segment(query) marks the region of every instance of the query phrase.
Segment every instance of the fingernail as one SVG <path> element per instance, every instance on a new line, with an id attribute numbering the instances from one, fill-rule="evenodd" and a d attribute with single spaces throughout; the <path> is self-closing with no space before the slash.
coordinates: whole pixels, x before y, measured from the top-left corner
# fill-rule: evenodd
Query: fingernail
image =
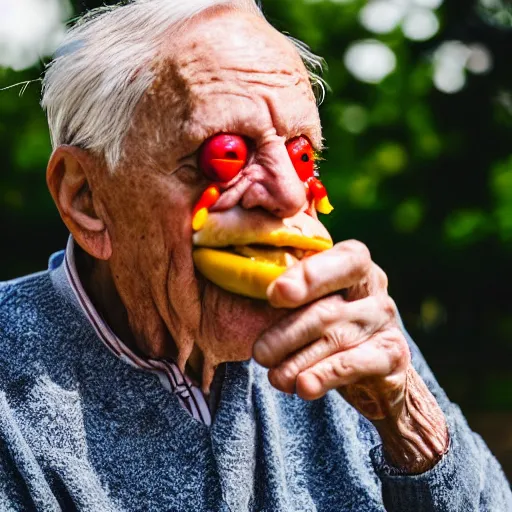
<path id="1" fill-rule="evenodd" d="M 303 293 L 301 288 L 295 280 L 287 275 L 287 278 L 279 278 L 271 284 L 267 290 L 267 296 L 271 305 L 275 307 L 292 307 L 301 301 Z"/>
<path id="2" fill-rule="evenodd" d="M 275 290 L 274 292 L 277 282 L 278 281 L 273 281 L 268 287 L 266 292 L 268 300 L 269 299 L 275 294 Z"/>
<path id="3" fill-rule="evenodd" d="M 323 385 L 320 379 L 313 373 L 309 372 L 310 373 L 304 373 L 299 375 L 297 379 L 298 389 L 299 387 L 298 394 L 304 398 L 309 399 L 315 398 L 321 395 L 323 389 Z"/>
<path id="4" fill-rule="evenodd" d="M 267 290 L 267 297 L 269 302 L 273 307 L 277 308 L 282 307 L 283 298 L 282 293 L 280 287 L 280 281 L 279 280 L 272 282 L 269 286 Z"/>
<path id="5" fill-rule="evenodd" d="M 276 371 L 270 370 L 268 374 L 268 378 L 271 385 L 280 391 L 288 394 L 292 394 L 291 392 L 294 388 L 295 381 L 284 375 Z"/>
<path id="6" fill-rule="evenodd" d="M 268 345 L 263 341 L 257 341 L 253 347 L 253 357 L 257 362 L 263 366 L 268 367 L 269 363 L 270 355 L 270 351 Z"/>

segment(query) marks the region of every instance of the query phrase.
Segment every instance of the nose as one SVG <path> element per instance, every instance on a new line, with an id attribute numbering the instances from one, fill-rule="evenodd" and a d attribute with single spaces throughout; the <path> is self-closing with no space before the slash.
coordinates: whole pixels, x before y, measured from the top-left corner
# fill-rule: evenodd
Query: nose
<path id="1" fill-rule="evenodd" d="M 260 207 L 280 218 L 287 218 L 293 216 L 304 208 L 307 202 L 306 189 L 293 166 L 283 140 L 274 140 L 257 149 L 256 162 L 249 171 L 250 186 L 244 192 L 240 200 L 241 206 L 247 209 Z"/>

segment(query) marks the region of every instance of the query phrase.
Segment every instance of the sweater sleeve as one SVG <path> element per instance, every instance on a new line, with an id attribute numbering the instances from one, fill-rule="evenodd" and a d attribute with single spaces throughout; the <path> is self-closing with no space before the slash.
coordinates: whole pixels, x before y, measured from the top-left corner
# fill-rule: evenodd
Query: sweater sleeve
<path id="1" fill-rule="evenodd" d="M 479 435 L 472 432 L 459 408 L 451 402 L 437 382 L 418 348 L 407 334 L 408 341 L 411 349 L 413 366 L 423 379 L 438 402 L 446 417 L 450 436 L 450 446 L 448 452 L 431 470 L 419 475 L 403 475 L 386 463 L 381 446 L 374 448 L 371 454 L 373 465 L 382 483 L 382 492 L 386 509 L 390 512 L 434 512 L 512 511 L 512 493 L 506 478 L 499 464 Z"/>

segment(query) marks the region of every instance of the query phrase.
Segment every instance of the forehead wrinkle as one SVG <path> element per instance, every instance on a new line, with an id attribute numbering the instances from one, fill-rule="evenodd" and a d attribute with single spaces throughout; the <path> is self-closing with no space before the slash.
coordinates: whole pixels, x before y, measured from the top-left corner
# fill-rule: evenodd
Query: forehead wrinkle
<path id="1" fill-rule="evenodd" d="M 188 123 L 184 127 L 192 141 L 198 144 L 209 137 L 218 133 L 227 132 L 237 133 L 253 139 L 258 139 L 262 130 L 272 129 L 272 121 L 267 109 L 259 96 L 249 93 L 241 87 L 236 91 L 211 90 L 205 92 L 204 87 L 199 86 L 200 93 L 194 90 L 194 96 L 200 98 Z M 217 115 L 211 115 L 211 105 L 220 105 L 233 104 L 237 99 L 237 108 L 219 108 Z"/>
<path id="2" fill-rule="evenodd" d="M 215 68 L 211 66 L 204 68 L 198 60 L 189 60 L 192 66 L 178 67 L 182 80 L 188 84 L 189 90 L 196 103 L 203 104 L 208 101 L 215 101 L 213 97 L 231 96 L 248 99 L 254 102 L 257 98 L 261 104 L 254 107 L 262 114 L 264 110 L 268 115 L 268 125 L 263 129 L 267 132 L 274 127 L 273 118 L 279 119 L 280 135 L 291 136 L 307 134 L 319 149 L 321 145 L 321 135 L 319 135 L 316 104 L 312 95 L 308 77 L 303 74 L 301 70 L 281 68 L 276 70 L 265 69 L 261 70 L 256 65 L 249 68 L 242 66 L 220 66 Z M 217 131 L 210 129 L 205 130 L 206 138 L 218 132 L 235 128 L 240 129 L 241 122 L 236 122 L 236 117 L 242 117 L 243 112 L 232 112 L 228 110 L 225 114 L 231 114 L 232 121 L 220 126 Z M 289 102 L 289 98 L 301 99 L 299 112 L 295 109 L 283 112 L 284 98 Z M 246 130 L 243 135 L 254 136 L 255 128 Z M 313 111 L 313 121 L 307 119 L 311 117 Z M 254 117 L 252 113 L 249 118 Z"/>
<path id="3" fill-rule="evenodd" d="M 299 74 L 310 80 L 307 71 L 296 49 L 286 37 L 280 33 L 265 20 L 246 13 L 232 13 L 228 12 L 207 20 L 199 18 L 190 26 L 190 30 L 180 38 L 179 50 L 175 47 L 173 53 L 185 75 L 206 71 L 214 72 L 222 69 L 250 73 L 257 73 L 273 75 Z"/>
<path id="4" fill-rule="evenodd" d="M 279 121 L 273 118 L 271 112 L 275 109 L 271 104 L 275 99 L 268 97 L 262 99 L 260 106 L 253 95 L 241 92 L 229 94 L 230 96 L 250 101 L 246 108 L 232 109 L 225 109 L 220 115 L 206 118 L 202 116 L 202 110 L 200 105 L 195 113 L 186 124 L 184 128 L 186 135 L 190 137 L 190 143 L 198 146 L 206 139 L 218 133 L 237 133 L 257 141 L 273 132 L 278 136 L 283 137 L 287 140 L 300 135 L 305 135 L 310 139 L 315 149 L 319 151 L 323 149 L 323 142 L 320 124 L 315 116 L 314 120 L 307 112 L 297 113 L 293 112 L 288 115 L 282 116 Z M 204 102 L 215 102 L 215 96 L 225 96 L 223 92 L 202 94 Z"/>
<path id="5" fill-rule="evenodd" d="M 191 139 L 198 143 L 216 133 L 234 131 L 258 140 L 262 131 L 267 133 L 274 128 L 271 115 L 268 106 L 269 100 L 279 104 L 279 98 L 270 99 L 287 93 L 276 94 L 275 89 L 289 90 L 287 97 L 301 94 L 309 104 L 309 89 L 307 85 L 300 87 L 304 80 L 300 73 L 285 70 L 279 74 L 268 72 L 258 75 L 253 79 L 254 73 L 241 72 L 238 68 L 226 68 L 200 70 L 198 74 L 188 71 L 184 72 L 183 67 L 177 66 L 182 83 L 186 83 L 193 109 L 187 127 L 191 132 Z M 218 115 L 212 116 L 211 106 L 216 104 L 228 107 L 221 108 Z M 248 101 L 229 108 L 234 98 Z M 294 125 L 306 124 L 295 120 L 291 120 Z M 287 135 L 289 131 L 285 130 L 283 135 Z M 288 113 L 283 117 L 290 117 Z"/>
<path id="6" fill-rule="evenodd" d="M 256 19 L 257 28 L 247 25 L 247 17 L 242 17 L 241 30 L 224 37 L 224 31 L 215 33 L 206 29 L 213 26 L 199 21 L 186 34 L 182 33 L 172 46 L 162 47 L 159 59 L 155 63 L 156 79 L 146 97 L 152 106 L 147 122 L 162 133 L 162 140 L 168 140 L 177 150 L 176 144 L 191 151 L 206 138 L 221 131 L 238 131 L 247 136 L 257 139 L 261 133 L 274 129 L 281 136 L 307 135 L 319 150 L 322 140 L 318 113 L 306 70 L 297 52 L 281 33 Z M 230 23 L 241 19 L 238 15 L 228 19 L 220 16 Z M 230 104 L 229 96 L 239 99 L 234 106 Z M 217 101 L 219 105 L 217 113 L 214 106 Z M 220 100 L 211 98 L 225 96 Z"/>
<path id="7" fill-rule="evenodd" d="M 308 74 L 301 60 L 296 61 L 286 52 L 275 50 L 268 56 L 270 48 L 265 48 L 265 52 L 255 54 L 252 48 L 246 48 L 228 49 L 215 47 L 213 51 L 203 52 L 203 46 L 199 47 L 196 43 L 189 43 L 184 49 L 181 55 L 177 57 L 177 66 L 183 79 L 192 84 L 212 81 L 227 80 L 238 80 L 249 83 L 257 83 L 270 86 L 281 86 L 296 85 L 304 81 L 310 89 Z"/>
<path id="8" fill-rule="evenodd" d="M 295 73 L 285 70 L 274 72 L 266 72 L 247 70 L 242 70 L 235 68 L 224 68 L 215 70 L 200 71 L 193 76 L 186 78 L 191 88 L 198 85 L 218 85 L 222 82 L 234 85 L 239 82 L 243 85 L 258 85 L 271 88 L 275 87 L 278 88 L 295 87 L 306 81 L 304 76 L 299 73 Z"/>
<path id="9" fill-rule="evenodd" d="M 289 73 L 280 73 L 272 74 L 268 73 L 250 72 L 247 73 L 232 69 L 222 69 L 212 73 L 206 72 L 200 73 L 191 78 L 187 81 L 191 90 L 197 87 L 204 87 L 207 91 L 225 89 L 230 86 L 230 92 L 241 88 L 245 90 L 248 85 L 260 86 L 268 89 L 276 88 L 283 89 L 289 87 L 297 87 L 305 82 L 304 77 L 299 74 Z"/>

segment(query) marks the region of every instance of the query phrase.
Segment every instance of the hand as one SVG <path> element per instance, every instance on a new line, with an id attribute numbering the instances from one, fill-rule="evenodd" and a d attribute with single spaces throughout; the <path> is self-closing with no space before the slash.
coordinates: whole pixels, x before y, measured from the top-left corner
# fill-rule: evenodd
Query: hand
<path id="1" fill-rule="evenodd" d="M 359 241 L 346 241 L 338 244 L 332 249 L 302 260 L 273 283 L 268 290 L 269 301 L 274 307 L 296 309 L 290 315 L 264 333 L 254 346 L 254 359 L 269 369 L 269 380 L 274 387 L 288 393 L 296 393 L 305 400 L 318 399 L 330 390 L 337 389 L 349 403 L 377 426 L 392 462 L 417 472 L 426 465 L 432 465 L 446 449 L 448 442 L 444 417 L 433 397 L 412 367 L 408 345 L 399 323 L 396 307 L 387 292 L 387 276 L 371 259 L 368 249 Z M 404 438 L 405 430 L 412 435 Z"/>
<path id="2" fill-rule="evenodd" d="M 277 308 L 300 308 L 263 334 L 254 347 L 254 359 L 270 369 L 269 379 L 276 388 L 285 392 L 294 393 L 307 400 L 318 399 L 331 389 L 340 389 L 352 404 L 371 420 L 382 419 L 385 413 L 380 404 L 385 397 L 387 406 L 396 403 L 403 393 L 406 371 L 410 363 L 409 348 L 398 324 L 395 304 L 387 293 L 387 278 L 383 271 L 372 262 L 368 249 L 359 242 L 349 241 L 338 244 L 332 249 L 301 261 L 270 286 L 268 293 L 270 303 Z"/>

